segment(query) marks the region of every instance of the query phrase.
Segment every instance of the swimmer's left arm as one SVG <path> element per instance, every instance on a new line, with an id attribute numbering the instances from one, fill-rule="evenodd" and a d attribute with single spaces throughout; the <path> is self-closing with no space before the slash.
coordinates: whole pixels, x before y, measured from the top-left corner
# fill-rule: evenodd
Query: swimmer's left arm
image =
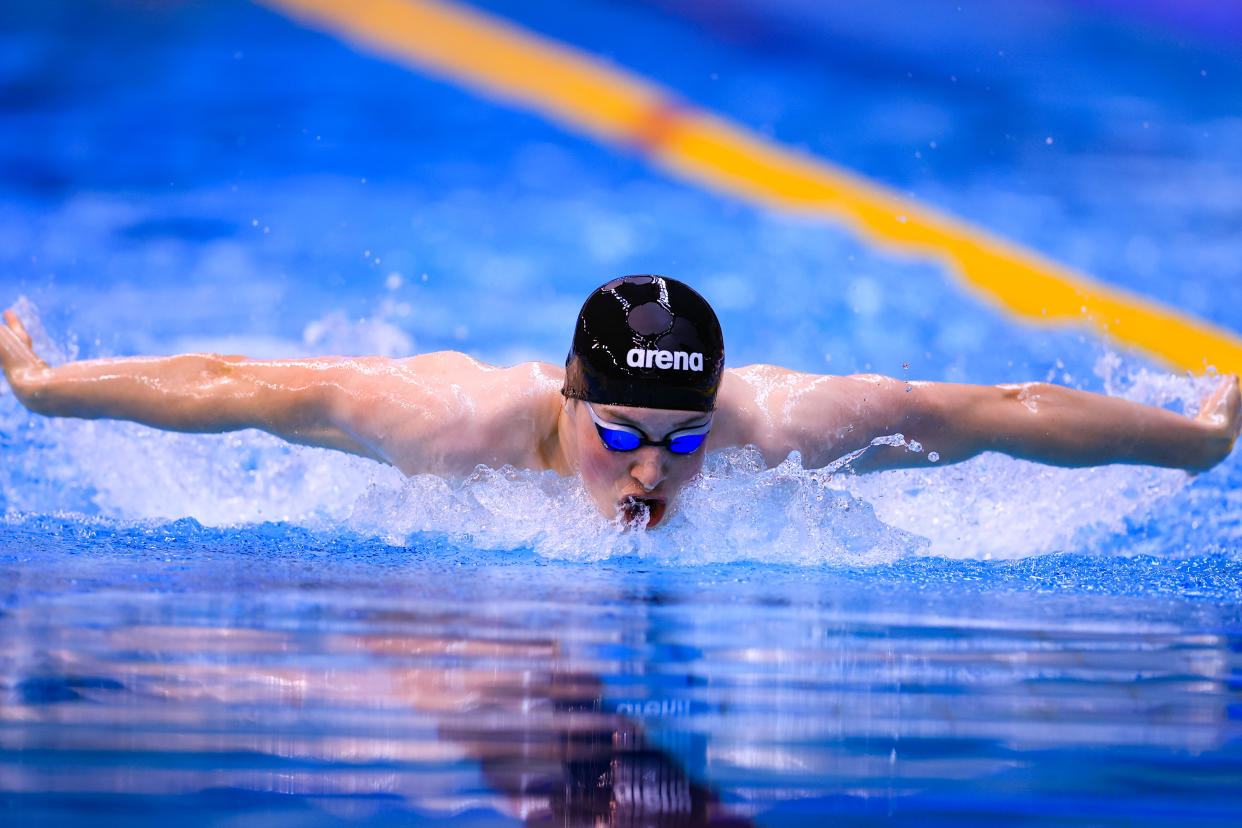
<path id="1" fill-rule="evenodd" d="M 1076 467 L 1114 463 L 1144 464 L 1200 471 L 1213 467 L 1230 453 L 1242 421 L 1237 377 L 1222 377 L 1196 418 L 1186 417 L 1161 408 L 1045 383 L 987 386 L 905 381 L 879 376 L 821 377 L 789 373 L 784 382 L 776 382 L 766 401 L 767 426 L 758 430 L 758 445 L 770 444 L 769 459 L 797 448 L 808 468 L 821 467 L 846 454 L 866 448 L 850 465 L 860 471 L 927 465 L 934 450 L 940 464 L 958 462 L 989 450 L 1053 465 Z M 923 446 L 921 453 L 900 446 L 870 445 L 873 439 L 899 433 Z"/>
<path id="2" fill-rule="evenodd" d="M 1238 378 L 1223 376 L 1196 417 L 1187 417 L 1165 409 L 1118 398 L 1040 382 L 993 386 L 977 386 L 935 383 L 910 383 L 914 426 L 904 434 L 925 446 L 921 454 L 890 446 L 871 461 L 877 469 L 898 465 L 924 465 L 929 451 L 937 451 L 941 462 L 957 462 L 989 450 L 1056 466 L 1079 467 L 1118 463 L 1149 465 L 1199 471 L 1213 467 L 1228 455 L 1239 433 L 1240 415 Z"/>

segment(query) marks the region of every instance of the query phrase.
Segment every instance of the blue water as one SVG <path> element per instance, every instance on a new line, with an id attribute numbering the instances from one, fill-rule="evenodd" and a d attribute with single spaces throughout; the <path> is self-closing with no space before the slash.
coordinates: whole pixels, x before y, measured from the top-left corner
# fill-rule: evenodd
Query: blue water
<path id="1" fill-rule="evenodd" d="M 940 470 L 825 479 L 792 462 L 766 470 L 744 451 L 715 456 L 665 530 L 619 535 L 594 517 L 575 482 L 517 470 L 484 470 L 463 483 L 401 476 L 366 461 L 284 445 L 264 435 L 174 436 L 120 423 L 39 420 L 6 391 L 0 395 L 0 800 L 8 821 L 235 824 L 374 822 L 701 824 L 712 815 L 778 826 L 843 822 L 1101 824 L 1237 823 L 1242 772 L 1242 511 L 1237 454 L 1206 475 L 1127 467 L 1057 471 L 992 455 Z M 720 311 L 732 365 L 762 360 L 816 372 L 881 371 L 898 376 L 976 382 L 1047 379 L 1193 412 L 1206 387 L 1078 331 L 1019 325 L 932 265 L 870 249 L 838 227 L 769 212 L 674 181 L 630 152 L 598 145 L 531 115 L 386 63 L 247 3 L 9 3 L 0 18 L 0 301 L 21 306 L 52 359 L 199 350 L 274 356 L 462 349 L 487 361 L 561 360 L 581 296 L 618 272 L 664 272 L 695 284 Z M 1223 8 L 1204 0 L 1171 21 L 1141 3 L 1125 15 L 1106 3 L 926 4 L 660 3 L 482 4 L 492 12 L 628 67 L 779 141 L 831 159 L 1075 266 L 1233 329 L 1242 329 L 1240 25 L 1208 25 Z"/>

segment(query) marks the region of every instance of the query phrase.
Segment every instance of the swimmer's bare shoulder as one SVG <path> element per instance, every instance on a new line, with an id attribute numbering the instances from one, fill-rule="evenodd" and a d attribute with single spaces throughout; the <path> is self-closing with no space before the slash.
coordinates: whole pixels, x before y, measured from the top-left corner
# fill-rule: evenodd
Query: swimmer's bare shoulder
<path id="1" fill-rule="evenodd" d="M 779 463 L 795 450 L 800 452 L 806 468 L 821 467 L 848 453 L 869 445 L 870 440 L 895 424 L 902 414 L 904 382 L 880 375 L 816 375 L 767 364 L 756 364 L 724 371 L 709 446 L 713 448 L 750 445 L 758 449 L 768 465 Z"/>
<path id="2" fill-rule="evenodd" d="M 373 360 L 342 394 L 337 418 L 372 448 L 377 456 L 408 474 L 427 473 L 455 476 L 467 474 L 479 465 L 543 469 L 557 467 L 556 425 L 560 409 L 563 370 L 547 363 L 529 362 L 510 367 L 491 366 L 460 352 L 448 351 L 420 355 L 400 360 Z"/>

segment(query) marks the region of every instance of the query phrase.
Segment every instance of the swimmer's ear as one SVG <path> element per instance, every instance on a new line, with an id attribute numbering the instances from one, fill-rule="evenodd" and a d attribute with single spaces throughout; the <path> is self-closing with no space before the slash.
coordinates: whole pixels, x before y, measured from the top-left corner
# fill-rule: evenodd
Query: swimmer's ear
<path id="1" fill-rule="evenodd" d="M 13 310 L 9 309 L 4 312 L 4 319 L 10 329 L 14 331 L 22 342 L 29 348 L 33 349 L 32 339 L 17 315 Z"/>

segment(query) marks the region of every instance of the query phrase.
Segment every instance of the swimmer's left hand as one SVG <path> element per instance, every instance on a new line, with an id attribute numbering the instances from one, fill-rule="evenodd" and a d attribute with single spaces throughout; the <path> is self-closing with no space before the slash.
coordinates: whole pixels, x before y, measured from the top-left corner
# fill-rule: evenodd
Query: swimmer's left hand
<path id="1" fill-rule="evenodd" d="M 1194 419 L 1209 428 L 1211 432 L 1208 461 L 1203 468 L 1209 468 L 1224 459 L 1230 453 L 1242 427 L 1242 393 L 1239 386 L 1239 378 L 1235 375 L 1223 375 Z"/>

